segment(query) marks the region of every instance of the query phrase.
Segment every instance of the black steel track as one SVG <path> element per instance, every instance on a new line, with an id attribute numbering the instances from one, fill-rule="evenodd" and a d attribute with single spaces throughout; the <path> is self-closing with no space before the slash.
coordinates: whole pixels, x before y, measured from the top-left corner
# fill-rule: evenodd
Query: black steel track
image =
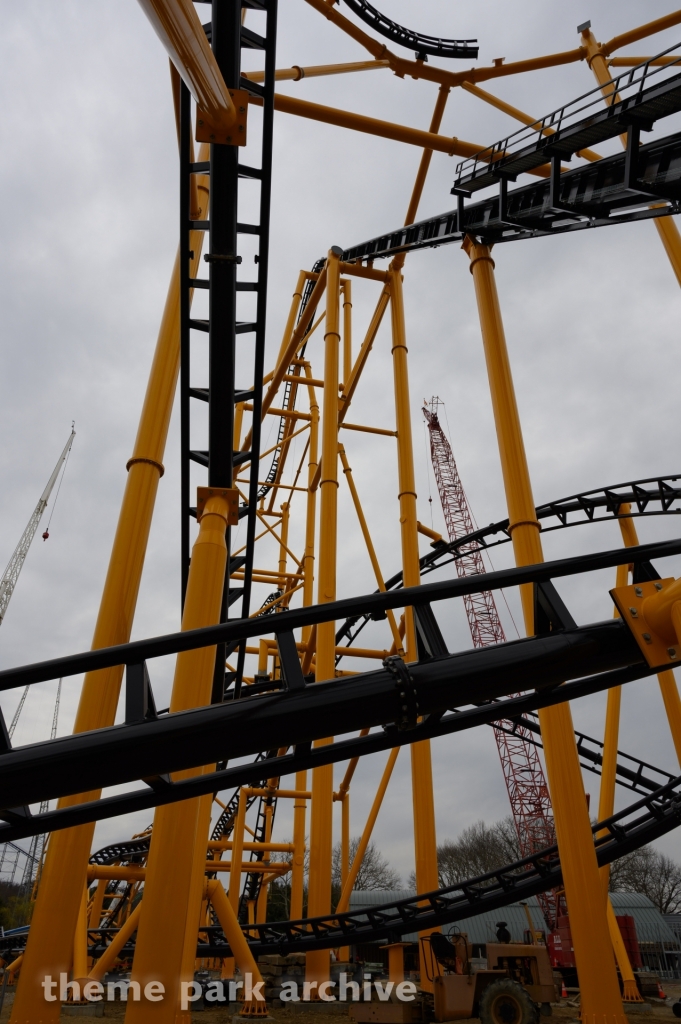
<path id="1" fill-rule="evenodd" d="M 82 792 L 84 788 L 105 788 L 148 778 L 161 789 L 176 785 L 161 776 L 201 765 L 255 755 L 261 750 L 312 742 L 323 737 L 331 720 L 338 736 L 369 727 L 388 726 L 402 721 L 403 687 L 387 667 L 374 671 L 182 712 L 131 725 L 118 725 L 13 749 L 0 758 L 0 792 L 20 806 Z M 600 623 L 556 631 L 485 648 L 438 656 L 410 665 L 413 710 L 408 711 L 415 723 L 418 715 L 434 715 L 438 721 L 448 709 L 499 699 L 510 693 L 556 686 L 564 681 L 624 669 L 648 670 L 644 659 L 627 626 L 619 618 Z"/>
<path id="2" fill-rule="evenodd" d="M 537 506 L 535 511 L 543 533 L 620 518 L 638 518 L 681 513 L 681 475 L 668 475 L 641 479 L 583 492 Z M 455 561 L 461 554 L 476 550 L 482 551 L 510 542 L 509 519 L 506 518 L 453 541 L 431 544 L 432 550 L 420 558 L 420 573 L 422 577 Z M 336 646 L 346 639 L 349 647 L 370 619 L 371 615 L 359 615 L 347 618 L 336 632 Z M 385 582 L 386 589 L 390 590 L 402 587 L 402 574 L 400 570 Z M 618 516 L 619 507 L 628 503 L 633 510 L 625 516 Z M 337 662 L 345 655 L 338 654 Z"/>
<path id="3" fill-rule="evenodd" d="M 378 33 L 392 42 L 416 51 L 417 58 L 424 59 L 426 55 L 458 59 L 477 59 L 478 53 L 477 40 L 472 39 L 462 40 L 453 40 L 441 39 L 410 30 L 392 21 L 365 0 L 344 0 L 355 14 Z"/>
<path id="4" fill-rule="evenodd" d="M 238 620 L 77 654 L 0 671 L 0 692 L 27 685 L 116 665 L 137 665 L 148 659 L 261 635 L 286 633 L 302 627 L 366 612 L 380 617 L 387 609 L 408 606 L 416 607 L 473 593 L 498 590 L 530 583 L 543 583 L 553 579 L 615 567 L 622 562 L 623 548 L 617 548 L 575 557 L 553 560 L 529 566 L 516 567 L 464 578 L 457 578 L 394 591 L 379 592 L 308 607 L 288 610 L 285 614 L 264 618 Z M 681 538 L 640 545 L 626 549 L 627 562 L 638 565 L 654 559 L 671 557 L 681 553 Z M 0 752 L 0 764 L 7 755 Z"/>
<path id="5" fill-rule="evenodd" d="M 275 952 L 283 954 L 378 941 L 397 941 L 402 935 L 444 925 L 502 907 L 561 885 L 562 875 L 557 846 L 552 846 L 523 859 L 450 887 L 392 903 L 324 917 L 247 926 L 245 930 L 254 956 Z M 681 775 L 609 819 L 593 826 L 592 833 L 605 832 L 594 840 L 599 865 L 607 864 L 668 833 L 681 823 Z M 197 957 L 228 956 L 231 952 L 220 927 L 202 928 L 211 941 L 197 945 Z M 17 956 L 24 947 L 27 930 L 0 938 L 0 953 Z M 89 951 L 97 957 L 103 952 L 102 938 L 115 930 L 90 930 L 98 939 Z"/>
<path id="6" fill-rule="evenodd" d="M 496 720 L 545 705 L 545 695 L 531 694 L 528 704 L 480 707 L 445 717 L 444 711 L 475 701 L 492 700 L 523 689 L 549 687 L 565 679 L 591 676 L 573 685 L 588 693 L 650 673 L 622 621 L 609 621 L 598 625 L 570 628 L 485 649 L 435 657 L 410 667 L 420 711 L 432 717 L 406 736 L 388 725 L 399 720 L 401 703 L 390 672 L 383 670 L 306 687 L 302 678 L 296 688 L 96 731 L 8 751 L 0 757 L 0 792 L 6 794 L 0 840 L 33 834 L 40 826 L 48 830 L 182 798 L 200 792 L 215 791 L 256 777 L 282 775 L 317 762 L 305 745 L 325 734 L 331 715 L 338 735 L 369 726 L 385 726 L 381 733 L 321 749 L 327 762 L 413 740 L 422 735 L 440 735 L 463 728 L 466 721 Z M 433 584 L 294 611 L 263 621 L 235 622 L 67 658 L 0 673 L 0 689 L 123 662 L 134 665 L 147 658 L 239 637 L 267 631 L 289 635 L 294 628 L 358 610 L 380 613 L 387 607 L 413 604 L 421 630 L 435 627 L 429 602 L 479 591 L 534 582 L 615 565 L 621 561 L 622 549 Z M 88 788 L 115 785 L 145 778 L 150 789 L 30 817 L 20 806 Z M 186 767 L 255 754 L 254 743 L 261 749 L 296 744 L 291 756 L 261 762 L 174 784 L 165 774 Z M 636 564 L 681 552 L 681 540 L 629 548 L 626 556 Z M 549 693 L 549 704 L 569 699 L 571 690 Z"/>
<path id="7" fill-rule="evenodd" d="M 681 184 L 681 132 L 640 147 L 637 170 L 637 182 L 626 182 L 627 156 L 622 153 L 561 173 L 557 193 L 551 194 L 551 182 L 548 178 L 506 192 L 506 179 L 501 179 L 498 193 L 475 203 L 466 203 L 460 196 L 457 208 L 406 227 L 402 226 L 344 250 L 342 260 L 355 261 L 389 258 L 401 252 L 410 252 L 461 241 L 466 234 L 480 237 L 491 244 L 541 237 L 671 215 L 680 212 Z"/>
<path id="8" fill-rule="evenodd" d="M 396 941 L 402 935 L 440 926 L 502 907 L 561 885 L 562 875 L 557 846 L 553 846 L 524 859 L 450 887 L 388 904 L 326 917 L 249 926 L 245 929 L 254 955 L 276 951 L 284 954 L 381 940 Z M 593 832 L 605 831 L 604 835 L 594 839 L 599 864 L 604 865 L 664 835 L 681 824 L 681 775 L 663 787 L 610 818 L 593 826 Z M 221 930 L 214 929 L 212 943 L 198 946 L 197 956 L 228 956 L 226 943 L 220 942 Z"/>
<path id="9" fill-rule="evenodd" d="M 557 846 L 552 846 L 523 859 L 443 889 L 387 904 L 323 917 L 246 926 L 245 930 L 252 951 L 256 956 L 273 952 L 285 954 L 382 940 L 392 942 L 406 934 L 441 926 L 506 906 L 561 885 L 562 875 Z M 607 864 L 664 835 L 681 824 L 681 775 L 612 817 L 593 826 L 594 839 L 599 865 Z M 228 956 L 231 951 L 219 926 L 201 930 L 209 935 L 211 941 L 197 945 L 197 957 Z M 12 950 L 19 949 L 16 938 L 8 937 L 5 946 L 14 943 Z M 94 946 L 93 955 L 100 955 L 104 947 Z"/>
<path id="10" fill-rule="evenodd" d="M 228 88 L 246 90 L 263 102 L 263 115 L 258 168 L 239 162 L 243 149 L 236 145 L 211 143 L 209 161 L 190 163 L 191 107 L 188 87 L 181 85 L 180 120 L 180 321 L 181 519 L 181 591 L 184 604 L 190 561 L 190 520 L 197 515 L 190 487 L 192 462 L 207 468 L 209 487 L 232 488 L 235 468 L 249 460 L 256 469 L 260 459 L 262 390 L 265 349 L 272 170 L 272 150 L 278 1 L 270 0 L 265 4 L 235 0 L 212 0 L 210 22 L 203 27 Z M 247 502 L 239 509 L 239 518 L 246 518 L 245 556 L 230 560 L 226 575 L 220 619 L 225 622 L 232 604 L 241 600 L 241 617 L 248 617 L 250 610 L 258 489 L 256 470 L 252 471 Z M 252 399 L 253 416 L 250 452 L 234 451 L 234 404 Z M 191 176 L 199 174 L 210 175 L 209 219 L 192 221 L 189 201 Z M 191 444 L 191 399 L 208 404 L 208 450 L 195 450 Z M 190 231 L 199 229 L 207 233 L 210 251 L 204 255 L 209 277 L 190 277 Z M 239 186 L 248 181 L 259 184 L 258 223 L 243 223 L 238 220 Z M 255 280 L 237 280 L 237 269 L 243 258 L 237 253 L 239 238 L 245 235 L 258 239 Z M 192 387 L 192 354 L 200 336 L 208 339 L 208 387 Z M 266 77 L 263 86 L 241 76 L 241 58 L 243 49 L 263 51 Z M 223 700 L 226 679 L 224 646 L 217 646 L 212 699 Z M 252 7 L 266 13 L 263 36 L 242 25 L 242 7 Z M 191 295 L 199 290 L 208 291 L 208 319 L 198 319 L 191 315 Z M 255 314 L 248 320 L 238 320 L 238 296 L 244 292 L 255 293 Z M 236 388 L 236 370 L 253 382 L 248 392 Z M 239 650 L 236 671 L 237 689 L 243 674 L 245 651 Z M 230 575 L 238 569 L 242 572 L 243 587 L 230 586 Z M 253 344 L 243 344 L 250 334 Z"/>
<path id="11" fill-rule="evenodd" d="M 616 783 L 640 795 L 646 795 L 655 791 L 673 780 L 673 775 L 625 752 L 617 750 Z M 582 768 L 600 776 L 602 766 L 604 743 L 575 729 L 576 745 Z M 523 730 L 523 739 L 543 749 L 538 717 L 534 711 L 516 718 L 511 722 L 495 722 L 492 727 L 513 735 L 519 728 Z"/>

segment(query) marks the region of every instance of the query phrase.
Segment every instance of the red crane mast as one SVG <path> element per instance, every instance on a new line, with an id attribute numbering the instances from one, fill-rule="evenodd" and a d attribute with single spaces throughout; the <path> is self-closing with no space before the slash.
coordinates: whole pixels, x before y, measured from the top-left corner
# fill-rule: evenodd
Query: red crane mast
<path id="1" fill-rule="evenodd" d="M 556 842 L 554 821 L 548 787 L 536 747 L 529 739 L 527 731 L 508 720 L 495 723 L 494 732 L 522 856 L 527 856 Z M 450 542 L 474 533 L 472 517 L 450 445 L 440 423 L 438 413 L 439 398 L 433 398 L 422 408 L 429 429 L 431 458 Z M 505 641 L 506 637 L 492 592 L 464 596 L 464 603 L 474 647 L 485 647 Z M 455 565 L 460 578 L 486 572 L 481 552 L 474 542 L 459 548 Z M 556 893 L 547 892 L 538 897 L 549 928 L 555 927 L 558 909 Z"/>

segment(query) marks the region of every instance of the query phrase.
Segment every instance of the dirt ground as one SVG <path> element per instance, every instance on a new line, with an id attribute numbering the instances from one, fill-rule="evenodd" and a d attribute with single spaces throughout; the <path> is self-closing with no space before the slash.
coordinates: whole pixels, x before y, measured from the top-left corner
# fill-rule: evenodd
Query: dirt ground
<path id="1" fill-rule="evenodd" d="M 298 1010 L 293 1006 L 272 1009 L 271 1016 L 282 1024 L 338 1024 L 348 1016 L 342 1012 L 316 1012 L 312 1010 Z M 671 1007 L 667 1005 L 654 1005 L 649 1012 L 630 1014 L 630 1024 L 660 1024 L 677 1020 L 674 1016 Z M 192 1024 L 230 1024 L 235 1011 L 234 1004 L 228 1009 L 219 1007 L 192 1014 Z M 552 1018 L 555 1024 L 566 1024 L 570 1021 L 577 1021 L 579 1017 L 579 1008 L 567 1005 L 565 1001 L 552 1007 Z M 126 1003 L 115 1002 L 105 1004 L 104 1019 L 124 1021 Z M 0 1024 L 8 1024 L 14 995 L 10 992 L 7 996 L 0 1018 Z M 664 984 L 667 996 L 681 1001 L 681 982 Z M 92 1016 L 78 1017 L 62 1014 L 60 1019 L 65 1024 L 79 1020 L 95 1022 L 97 1018 Z"/>

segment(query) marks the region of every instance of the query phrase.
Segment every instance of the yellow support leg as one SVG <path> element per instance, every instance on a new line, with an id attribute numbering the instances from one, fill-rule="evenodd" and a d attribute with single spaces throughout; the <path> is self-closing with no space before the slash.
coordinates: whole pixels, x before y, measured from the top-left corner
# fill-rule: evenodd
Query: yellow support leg
<path id="1" fill-rule="evenodd" d="M 327 293 L 322 431 L 322 457 L 321 462 L 318 604 L 332 602 L 336 596 L 337 534 L 339 375 L 340 323 L 340 261 L 337 253 L 330 249 L 327 262 Z M 312 770 L 312 784 L 308 910 L 309 916 L 320 916 L 331 912 L 332 827 L 333 797 L 333 765 L 328 765 Z M 335 621 L 318 624 L 316 639 L 317 652 L 315 672 L 316 682 L 335 678 Z M 330 955 L 327 949 L 306 954 L 306 980 L 320 984 L 329 979 Z M 331 741 L 326 739 L 315 742 L 316 747 Z"/>
<path id="2" fill-rule="evenodd" d="M 87 890 L 84 886 L 82 894 L 74 937 L 72 979 L 81 983 L 81 988 L 88 974 L 87 937 Z"/>
<path id="3" fill-rule="evenodd" d="M 392 270 L 389 275 L 392 322 L 392 347 L 397 439 L 400 519 L 403 578 L 405 587 L 420 585 L 420 575 L 416 499 L 409 392 L 408 359 L 401 272 Z M 420 894 L 439 888 L 431 753 L 430 742 L 426 740 L 410 746 L 411 757 L 416 886 Z M 416 638 L 412 608 L 406 608 L 405 613 L 405 662 L 417 660 Z M 424 991 L 433 991 L 423 963 L 421 967 L 421 986 Z"/>
<path id="4" fill-rule="evenodd" d="M 140 901 L 116 934 L 107 948 L 91 969 L 88 975 L 88 979 L 94 981 L 100 981 L 107 972 L 112 969 L 119 954 L 138 927 L 142 904 Z"/>
<path id="5" fill-rule="evenodd" d="M 103 907 L 103 903 L 107 885 L 107 881 L 103 879 L 98 881 L 96 890 L 90 908 L 88 921 L 90 928 L 95 928 L 99 927 L 101 919 Z"/>
<path id="6" fill-rule="evenodd" d="M 293 863 L 291 879 L 291 893 L 290 916 L 292 920 L 300 920 L 303 916 L 305 844 L 307 799 L 299 795 L 294 801 L 293 822 L 293 843 L 295 850 L 293 857 Z M 295 786 L 297 792 L 302 793 L 306 791 L 307 785 L 307 771 L 303 770 L 296 773 Z"/>
<path id="7" fill-rule="evenodd" d="M 128 463 L 128 475 L 91 648 L 95 649 L 126 643 L 130 638 L 156 496 L 179 370 L 180 350 L 179 311 L 179 254 L 172 274 L 132 457 Z M 21 977 L 10 1019 L 16 1024 L 40 1020 L 46 1024 L 59 1024 L 59 1003 L 45 1003 L 41 982 L 47 974 L 55 978 L 70 967 L 74 932 L 95 828 L 94 823 L 53 833 L 48 844 L 29 935 Z M 123 670 L 120 666 L 86 674 L 73 732 L 89 731 L 114 724 Z M 197 274 L 203 241 L 203 231 L 190 233 L 190 245 L 195 255 L 190 265 L 190 276 Z M 202 218 L 208 215 L 208 179 L 198 181 Z M 98 791 L 61 799 L 60 808 L 99 797 Z M 207 159 L 207 148 L 203 149 L 198 159 Z"/>
<path id="8" fill-rule="evenodd" d="M 621 1024 L 625 1021 L 604 903 L 569 705 L 563 704 L 540 711 L 540 721 L 567 902 L 581 992 L 582 1020 L 585 1024 Z M 497 434 L 516 565 L 525 565 L 544 561 L 529 474 L 494 276 L 494 266 L 489 247 L 468 237 L 464 243 L 474 281 Z M 521 595 L 527 635 L 534 633 L 532 587 L 523 587 Z"/>
<path id="9" fill-rule="evenodd" d="M 241 928 L 230 900 L 227 896 L 219 880 L 207 882 L 207 895 L 213 906 L 226 938 L 234 955 L 235 960 L 243 976 L 251 975 L 252 985 L 256 992 L 262 993 L 264 988 L 262 976 Z M 248 987 L 244 988 L 241 1016 L 247 1017 L 256 1016 L 260 1017 L 267 1016 L 268 1011 L 266 1002 L 248 994 Z"/>
<path id="10" fill-rule="evenodd" d="M 133 978 L 143 987 L 151 980 L 164 984 L 165 998 L 158 1002 L 141 1001 L 127 1003 L 126 1024 L 174 1024 L 180 1011 L 180 982 L 185 979 L 188 918 L 192 919 L 195 939 L 202 893 L 196 888 L 196 857 L 201 856 L 205 865 L 209 821 L 202 797 L 160 807 L 156 810 L 147 866 L 145 887 L 133 966 Z M 225 536 L 232 492 L 227 490 L 209 497 L 200 520 L 199 533 L 193 548 L 182 626 L 185 631 L 219 622 L 227 554 Z M 177 660 L 170 706 L 172 712 L 210 704 L 216 651 L 211 647 L 179 653 Z M 204 769 L 193 769 L 176 774 L 173 778 L 187 778 L 201 773 Z"/>
<path id="11" fill-rule="evenodd" d="M 372 834 L 399 752 L 400 748 L 396 747 L 391 750 L 367 820 L 354 858 L 343 884 L 342 892 L 336 909 L 339 914 L 348 909 L 350 896 L 369 844 Z"/>
<path id="12" fill-rule="evenodd" d="M 232 833 L 232 865 L 242 864 L 245 823 L 248 795 L 244 787 L 239 791 L 239 798 L 237 812 Z M 238 913 L 241 885 L 241 870 L 233 870 L 230 874 L 229 898 L 235 913 Z"/>

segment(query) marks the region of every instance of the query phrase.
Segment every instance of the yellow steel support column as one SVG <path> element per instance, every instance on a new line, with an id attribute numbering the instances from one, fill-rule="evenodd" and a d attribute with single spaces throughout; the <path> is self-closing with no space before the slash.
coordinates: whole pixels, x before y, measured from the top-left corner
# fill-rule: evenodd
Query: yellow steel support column
<path id="1" fill-rule="evenodd" d="M 414 223 L 432 158 L 433 149 L 424 149 L 422 155 L 405 219 L 405 226 Z M 432 133 L 438 133 L 440 128 L 451 86 L 443 84 L 439 88 L 429 130 Z M 390 266 L 392 270 L 398 271 L 403 268 L 407 253 L 402 252 L 394 257 Z"/>
<path id="2" fill-rule="evenodd" d="M 608 87 L 607 83 L 611 81 L 613 76 L 608 66 L 606 57 L 589 27 L 581 35 L 582 42 L 586 50 L 587 60 L 590 66 L 607 102 L 612 102 L 612 87 Z M 674 220 L 669 216 L 656 218 L 654 222 L 668 258 L 678 282 L 681 286 L 681 236 Z"/>
<path id="3" fill-rule="evenodd" d="M 599 800 L 598 820 L 605 820 L 614 813 L 617 755 L 621 700 L 621 687 L 614 687 L 608 690 Z M 609 887 L 610 865 L 605 865 L 599 869 L 603 893 L 605 899 L 609 931 L 623 986 L 623 1003 L 644 1002 L 639 992 L 626 948 L 611 903 L 608 891 Z M 617 567 L 616 578 L 616 587 L 626 586 L 628 582 L 629 565 L 625 564 Z M 619 521 L 625 544 L 630 540 L 632 523 L 630 519 L 622 518 Z M 619 510 L 620 515 L 626 515 L 630 510 L 629 504 L 623 504 Z M 615 607 L 614 616 L 619 618 L 619 612 Z"/>
<path id="4" fill-rule="evenodd" d="M 585 1024 L 621 1024 L 625 1021 L 610 938 L 569 705 L 562 704 L 539 712 L 550 789 L 581 992 L 582 1020 Z M 489 247 L 468 237 L 464 243 L 474 281 L 497 434 L 516 565 L 525 565 L 544 561 L 508 354 L 494 276 L 494 266 Z M 523 587 L 521 595 L 527 635 L 534 633 L 532 587 Z"/>
<path id="5" fill-rule="evenodd" d="M 412 440 L 406 335 L 401 272 L 392 270 L 389 276 L 392 322 L 392 349 L 396 416 L 401 542 L 404 587 L 415 586 L 420 584 L 416 497 Z M 418 892 L 428 892 L 438 888 L 437 850 L 430 741 L 426 740 L 411 746 L 412 785 L 416 884 Z M 416 640 L 412 608 L 405 608 L 405 662 L 417 660 Z M 432 982 L 428 981 L 425 969 L 421 969 L 421 986 L 426 991 L 432 991 Z"/>
<path id="6" fill-rule="evenodd" d="M 318 604 L 324 604 L 336 599 L 338 462 L 339 370 L 340 332 L 339 328 L 340 282 L 339 253 L 330 249 L 327 261 L 327 298 L 325 332 L 324 388 L 323 397 L 318 588 Z M 333 765 L 328 765 L 312 770 L 308 916 L 320 916 L 331 912 L 332 827 L 333 801 Z M 318 625 L 316 640 L 316 682 L 335 678 L 335 624 L 334 620 Z M 306 957 L 306 980 L 321 983 L 329 978 L 330 955 L 328 949 L 308 953 Z M 328 740 L 316 741 L 315 746 L 324 745 Z"/>
<path id="7" fill-rule="evenodd" d="M 202 910 L 205 906 L 205 896 L 207 856 L 207 849 L 213 800 L 213 795 L 208 793 L 198 799 L 196 837 L 194 845 L 191 874 L 186 887 L 187 908 L 184 927 L 184 937 L 180 973 L 180 981 L 192 982 L 196 967 L 196 951 L 199 927 L 202 921 Z M 191 1010 L 176 1017 L 176 1024 L 191 1024 Z"/>
<path id="8" fill-rule="evenodd" d="M 297 795 L 294 802 L 293 823 L 293 843 L 295 850 L 292 860 L 293 864 L 291 877 L 290 916 L 292 920 L 300 920 L 303 914 L 304 876 L 305 846 L 306 818 L 306 798 Z M 298 793 L 304 793 L 307 788 L 307 771 L 303 770 L 296 773 L 295 782 L 295 788 Z"/>
<path id="9" fill-rule="evenodd" d="M 88 975 L 87 936 L 87 890 L 84 886 L 82 893 L 78 916 L 76 929 L 74 934 L 72 978 L 82 984 Z"/>
<path id="10" fill-rule="evenodd" d="M 305 271 L 300 270 L 295 290 L 292 296 L 291 304 L 286 324 L 284 330 L 276 363 L 277 367 L 278 366 L 288 345 L 294 329 L 298 313 L 302 300 L 303 291 L 307 275 Z"/>
<path id="11" fill-rule="evenodd" d="M 308 457 L 308 490 L 306 502 L 306 522 L 305 545 L 302 567 L 304 577 L 303 596 L 303 606 L 309 606 L 314 603 L 315 526 L 316 522 L 316 502 L 317 492 L 313 484 L 319 465 L 318 449 L 319 437 L 319 407 L 314 386 L 308 384 L 308 392 L 311 418 L 310 425 Z M 305 643 L 310 643 L 313 627 L 303 627 L 301 640 Z M 304 672 L 309 671 L 313 653 L 311 649 L 304 661 Z M 308 379 L 312 379 L 311 367 L 307 362 L 303 368 Z"/>
<path id="12" fill-rule="evenodd" d="M 360 869 L 386 792 L 400 749 L 396 747 L 391 750 L 369 814 L 354 858 L 346 877 L 336 909 L 339 914 L 348 909 L 350 895 Z"/>
<path id="13" fill-rule="evenodd" d="M 200 797 L 156 809 L 147 867 L 145 887 L 133 966 L 133 977 L 143 988 L 151 980 L 162 982 L 166 997 L 160 1002 L 129 1002 L 126 1015 L 127 1024 L 173 1024 L 180 1018 L 179 1003 L 180 985 L 186 965 L 184 955 L 189 917 L 197 929 L 201 892 L 196 892 L 195 871 L 196 843 L 205 866 L 208 821 L 203 804 L 207 798 Z M 231 491 L 214 489 L 200 518 L 199 533 L 193 547 L 182 625 L 184 631 L 219 622 L 227 554 L 225 535 L 229 517 Z M 215 647 L 180 652 L 177 659 L 170 706 L 171 713 L 210 704 L 215 661 Z M 176 773 L 175 779 L 202 774 L 202 768 Z"/>
<path id="14" fill-rule="evenodd" d="M 100 925 L 104 899 L 107 885 L 107 881 L 102 879 L 98 881 L 96 890 L 90 908 L 88 920 L 89 926 L 95 928 Z"/>
<path id="15" fill-rule="evenodd" d="M 227 896 L 220 881 L 216 880 L 207 882 L 207 895 L 213 906 L 226 938 L 233 952 L 235 960 L 243 975 L 251 974 L 253 988 L 263 982 L 262 976 L 241 928 L 231 902 Z M 241 1016 L 267 1016 L 267 1005 L 265 1001 L 248 996 L 248 988 L 244 989 L 245 996 Z M 255 991 L 263 992 L 261 987 Z"/>
<path id="16" fill-rule="evenodd" d="M 246 791 L 243 787 L 239 793 L 238 809 L 232 832 L 232 854 L 231 861 L 234 866 L 240 865 L 243 858 L 243 850 L 245 823 L 248 796 Z M 239 900 L 241 888 L 241 871 L 237 869 L 230 872 L 229 899 L 236 914 L 238 912 Z"/>
<path id="17" fill-rule="evenodd" d="M 282 515 L 280 529 L 279 563 L 278 568 L 280 574 L 278 584 L 279 589 L 286 590 L 287 586 L 286 574 L 287 562 L 288 534 L 290 505 L 288 501 L 281 504 Z"/>
<path id="18" fill-rule="evenodd" d="M 342 795 L 341 803 L 341 890 L 345 885 L 349 873 L 350 865 L 350 801 L 349 790 Z"/>
<path id="19" fill-rule="evenodd" d="M 141 911 L 142 903 L 139 902 L 112 940 L 102 955 L 96 962 L 90 971 L 88 976 L 89 980 L 99 981 L 108 971 L 112 969 L 119 954 L 129 939 L 133 935 L 137 928 Z"/>
<path id="20" fill-rule="evenodd" d="M 599 822 L 608 818 L 614 813 L 617 755 L 621 701 L 621 687 L 614 687 L 608 690 L 607 701 L 598 814 Z M 624 503 L 618 508 L 620 529 L 625 546 L 634 546 L 638 544 L 635 527 L 632 520 L 626 517 L 630 511 L 630 504 Z M 616 587 L 627 586 L 630 566 L 624 563 L 616 568 Z M 600 868 L 603 891 L 606 896 L 609 888 L 610 864 Z M 613 613 L 615 618 L 620 617 L 616 606 Z"/>
<path id="21" fill-rule="evenodd" d="M 352 471 L 343 445 L 339 445 L 339 454 L 343 468 L 343 472 L 347 480 L 361 529 L 379 590 L 385 592 L 385 585 L 366 520 L 354 481 Z M 386 613 L 394 641 L 400 654 L 404 653 L 401 649 L 401 641 L 393 609 L 388 609 Z"/>
<path id="22" fill-rule="evenodd" d="M 97 649 L 129 642 L 158 486 L 179 369 L 180 349 L 179 314 L 179 254 L 173 269 L 132 456 L 127 464 L 128 475 L 91 647 Z M 46 1004 L 40 984 L 47 973 L 56 978 L 70 966 L 74 931 L 95 827 L 94 823 L 52 833 L 48 844 L 18 988 L 10 1019 L 17 1024 L 39 1020 L 47 1024 L 59 1024 L 59 1002 Z M 73 732 L 83 732 L 114 724 L 123 671 L 122 666 L 86 673 Z M 195 255 L 190 265 L 190 276 L 197 276 L 204 234 L 197 231 L 190 233 L 190 246 Z M 208 215 L 208 178 L 201 178 L 198 188 L 202 219 Z M 98 790 L 60 800 L 60 808 L 98 798 Z M 199 160 L 207 160 L 207 147 L 202 147 Z"/>
<path id="23" fill-rule="evenodd" d="M 255 919 L 256 923 L 265 923 L 267 915 L 268 883 L 263 875 L 256 905 L 256 914 Z M 270 844 L 272 837 L 272 818 L 273 808 L 271 802 L 267 802 L 264 809 L 265 817 L 265 843 Z M 271 857 L 271 852 L 265 848 L 262 853 L 262 863 L 269 864 Z M 272 795 L 276 795 L 276 784 L 278 780 L 270 780 L 273 784 L 271 790 Z"/>
<path id="24" fill-rule="evenodd" d="M 411 943 L 401 942 L 395 942 L 380 948 L 387 948 L 388 952 L 388 967 L 389 979 L 393 984 L 397 985 L 404 981 L 404 949 L 409 947 Z"/>

